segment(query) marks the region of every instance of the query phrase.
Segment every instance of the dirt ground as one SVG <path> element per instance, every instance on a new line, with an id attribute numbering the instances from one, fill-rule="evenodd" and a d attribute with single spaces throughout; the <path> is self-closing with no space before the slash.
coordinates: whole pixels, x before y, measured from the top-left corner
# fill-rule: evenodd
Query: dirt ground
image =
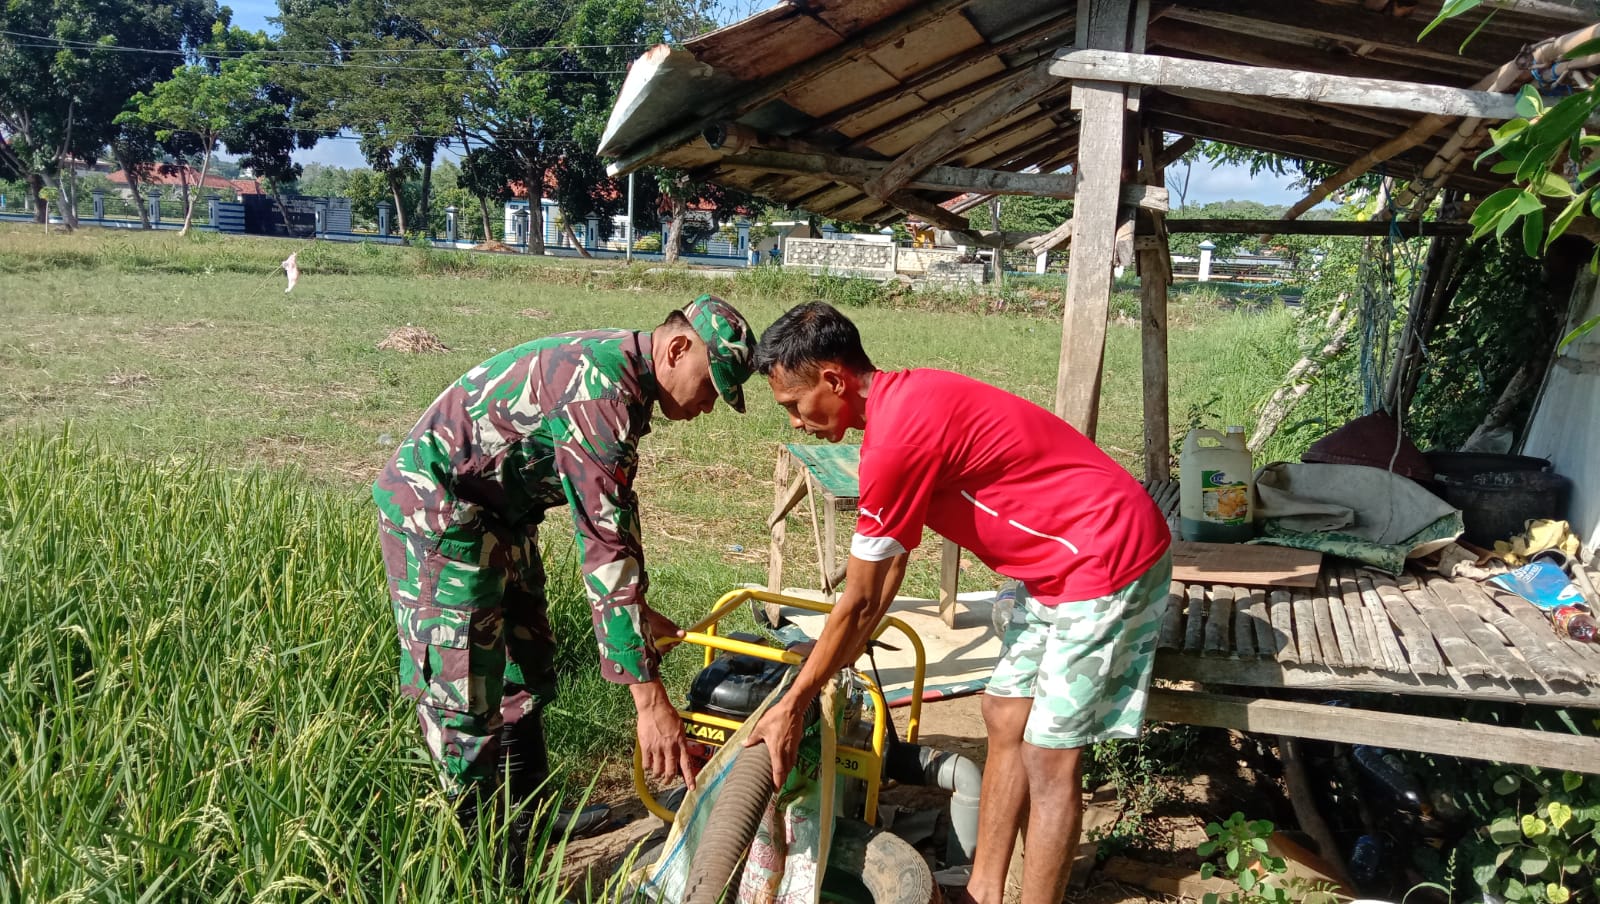
<path id="1" fill-rule="evenodd" d="M 1110 833 L 1118 819 L 1136 820 L 1137 836 L 1130 842 L 1105 842 L 1100 863 L 1075 876 L 1064 904 L 1133 904 L 1137 902 L 1173 902 L 1184 896 L 1145 889 L 1141 884 L 1172 888 L 1181 876 L 1192 876 L 1200 864 L 1194 849 L 1206 839 L 1203 825 L 1238 810 L 1286 824 L 1289 814 L 1278 812 L 1283 798 L 1265 751 L 1241 735 L 1209 730 L 1200 739 L 1180 776 L 1162 780 L 1158 803 L 1148 814 L 1127 814 L 1115 788 L 1107 784 L 1086 796 L 1085 832 Z M 661 824 L 648 815 L 633 792 L 630 776 L 621 771 L 604 776 L 596 795 L 613 806 L 615 831 L 573 843 L 568 852 L 570 874 L 615 859 Z M 986 752 L 980 694 L 923 705 L 919 736 L 922 744 L 963 754 L 983 766 Z M 935 788 L 899 786 L 884 789 L 882 802 L 903 808 L 900 812 L 939 811 L 934 839 L 920 845 L 929 856 L 941 848 L 949 793 Z M 894 710 L 896 726 L 904 738 L 910 714 L 909 707 Z M 1094 863 L 1091 847 L 1080 853 L 1079 870 Z M 1020 877 L 1020 844 L 1013 856 L 1013 880 Z M 1007 900 L 1016 900 L 1014 883 Z"/>

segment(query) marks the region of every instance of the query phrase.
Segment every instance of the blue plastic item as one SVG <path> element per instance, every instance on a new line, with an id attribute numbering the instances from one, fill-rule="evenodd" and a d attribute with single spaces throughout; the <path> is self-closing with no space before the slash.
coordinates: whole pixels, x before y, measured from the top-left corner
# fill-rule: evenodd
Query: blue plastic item
<path id="1" fill-rule="evenodd" d="M 1548 561 L 1535 561 L 1507 573 L 1490 578 L 1491 583 L 1517 594 L 1547 612 L 1551 612 L 1563 606 L 1584 606 L 1584 598 L 1579 588 L 1570 581 L 1564 571 L 1557 565 Z"/>

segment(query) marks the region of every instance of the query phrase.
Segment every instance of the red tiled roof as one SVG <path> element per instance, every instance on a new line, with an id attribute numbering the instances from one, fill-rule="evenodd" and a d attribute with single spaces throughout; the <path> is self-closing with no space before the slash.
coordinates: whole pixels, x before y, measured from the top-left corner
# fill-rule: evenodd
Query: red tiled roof
<path id="1" fill-rule="evenodd" d="M 180 186 L 186 182 L 192 187 L 199 182 L 199 170 L 192 167 L 182 167 L 170 165 L 161 165 L 140 176 L 141 184 L 156 186 Z M 252 193 L 261 191 L 255 180 L 246 179 L 230 180 L 213 173 L 207 173 L 204 182 L 204 188 L 219 189 L 235 192 Z M 106 176 L 111 183 L 128 184 L 127 173 L 119 169 Z"/>

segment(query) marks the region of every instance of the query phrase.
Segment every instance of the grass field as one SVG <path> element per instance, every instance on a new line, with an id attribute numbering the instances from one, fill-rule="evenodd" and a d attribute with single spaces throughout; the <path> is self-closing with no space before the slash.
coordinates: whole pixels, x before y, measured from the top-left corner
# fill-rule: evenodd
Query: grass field
<path id="1" fill-rule="evenodd" d="M 703 290 L 725 295 L 762 328 L 787 306 L 819 293 L 848 304 L 878 365 L 950 367 L 1049 404 L 1060 338 L 1059 304 L 1017 295 L 1003 314 L 989 313 L 990 299 L 902 296 L 844 280 L 813 281 L 767 268 L 721 281 L 592 263 L 238 239 L 82 232 L 67 237 L 0 225 L 0 597 L 0 632 L 12 650 L 0 672 L 0 897 L 22 900 L 401 900 L 488 899 L 496 894 L 483 841 L 461 841 L 436 795 L 411 717 L 394 693 L 393 642 L 366 489 L 394 445 L 443 386 L 494 351 L 535 336 L 588 326 L 648 327 Z M 773 452 L 793 438 L 763 387 L 753 385 L 745 418 L 723 409 L 689 424 L 659 423 L 643 444 L 639 482 L 655 605 L 685 620 L 738 583 L 763 579 Z M 1240 313 L 1192 300 L 1173 310 L 1173 422 L 1180 430 L 1192 409 L 1210 409 L 1214 424 L 1245 423 L 1296 355 L 1291 313 Z M 569 529 L 555 516 L 544 534 L 567 683 L 552 719 L 553 747 L 580 789 L 599 768 L 620 763 L 630 734 L 626 696 L 594 677 Z M 1114 322 L 1109 330 L 1100 444 L 1131 468 L 1141 444 L 1137 326 Z M 405 323 L 430 329 L 452 350 L 431 356 L 376 351 L 375 343 Z M 287 296 L 275 264 L 298 247 L 302 284 Z M 916 562 L 909 591 L 932 593 L 937 554 Z M 790 575 L 812 573 L 800 542 Z M 963 580 L 974 588 L 994 579 L 977 566 Z M 672 681 L 682 684 L 689 657 L 679 657 Z"/>

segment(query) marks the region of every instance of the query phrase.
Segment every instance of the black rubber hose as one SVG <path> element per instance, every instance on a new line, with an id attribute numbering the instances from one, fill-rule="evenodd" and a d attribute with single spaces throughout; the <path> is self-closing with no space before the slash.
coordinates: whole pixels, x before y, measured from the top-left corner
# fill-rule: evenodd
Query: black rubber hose
<path id="1" fill-rule="evenodd" d="M 836 822 L 828 858 L 828 871 L 857 877 L 870 893 L 874 904 L 929 904 L 934 900 L 935 888 L 930 869 L 920 853 L 906 841 L 890 833 L 874 829 L 858 821 L 841 819 Z"/>
<path id="2" fill-rule="evenodd" d="M 690 862 L 682 904 L 715 904 L 722 899 L 736 870 L 747 854 L 774 790 L 772 783 L 770 749 L 764 744 L 742 749 L 735 758 L 717 796 L 714 817 L 708 823 Z"/>

